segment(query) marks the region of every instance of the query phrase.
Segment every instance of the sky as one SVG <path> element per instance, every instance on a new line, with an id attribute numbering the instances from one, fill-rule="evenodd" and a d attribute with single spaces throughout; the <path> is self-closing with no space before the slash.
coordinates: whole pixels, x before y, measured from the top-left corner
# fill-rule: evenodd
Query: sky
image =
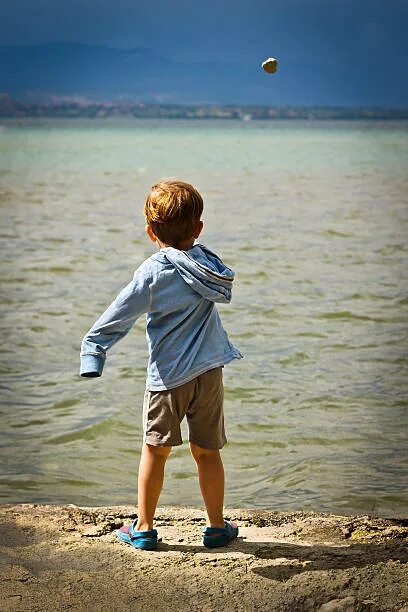
<path id="1" fill-rule="evenodd" d="M 181 61 L 212 61 L 235 62 L 250 66 L 270 56 L 278 57 L 282 65 L 294 65 L 299 72 L 310 63 L 327 71 L 331 69 L 358 74 L 365 73 L 369 77 L 371 90 L 375 93 L 376 73 L 387 77 L 379 80 L 379 87 L 396 87 L 396 103 L 408 105 L 405 95 L 407 88 L 398 90 L 398 84 L 408 77 L 408 38 L 406 34 L 408 19 L 408 0 L 151 0 L 0 0 L 0 45 L 17 45 L 61 41 L 77 42 L 127 48 L 141 46 L 162 56 Z"/>

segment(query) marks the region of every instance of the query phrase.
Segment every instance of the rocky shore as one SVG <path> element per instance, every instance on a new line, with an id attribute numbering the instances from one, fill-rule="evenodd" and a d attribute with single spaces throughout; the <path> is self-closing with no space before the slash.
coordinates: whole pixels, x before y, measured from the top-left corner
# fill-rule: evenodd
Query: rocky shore
<path id="1" fill-rule="evenodd" d="M 241 536 L 228 547 L 214 550 L 203 548 L 200 528 L 206 524 L 202 510 L 186 508 L 159 508 L 156 524 L 161 540 L 156 552 L 137 550 L 118 541 L 114 531 L 137 516 L 135 507 L 88 507 L 23 504 L 0 506 L 1 593 L 0 608 L 5 611 L 48 611 L 67 610 L 90 611 L 187 611 L 191 612 L 246 611 L 290 612 L 307 611 L 332 612 L 361 611 L 389 611 L 408 612 L 408 519 L 387 519 L 364 516 L 341 516 L 300 512 L 288 513 L 229 509 L 225 514 L 239 523 Z"/>
<path id="2" fill-rule="evenodd" d="M 100 101 L 89 99 L 83 96 L 52 96 L 41 101 L 16 100 L 6 93 L 0 93 L 0 117 L 20 119 L 25 118 L 72 118 L 105 119 L 123 117 L 141 119 L 170 119 L 193 120 L 209 119 L 238 120 L 326 120 L 408 120 L 408 108 L 367 107 L 301 106 L 231 105 L 204 104 L 194 105 L 161 103 L 127 102 L 114 100 Z"/>

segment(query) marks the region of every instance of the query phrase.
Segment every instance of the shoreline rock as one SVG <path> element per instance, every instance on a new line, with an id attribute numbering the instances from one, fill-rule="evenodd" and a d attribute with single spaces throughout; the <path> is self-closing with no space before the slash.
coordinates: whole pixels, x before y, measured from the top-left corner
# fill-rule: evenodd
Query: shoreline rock
<path id="1" fill-rule="evenodd" d="M 125 611 L 201 611 L 317 611 L 321 612 L 388 611 L 408 612 L 408 519 L 332 515 L 306 512 L 279 512 L 263 510 L 227 509 L 224 516 L 239 521 L 240 537 L 227 548 L 213 549 L 203 548 L 200 529 L 206 524 L 204 511 L 192 508 L 158 508 L 155 525 L 161 538 L 157 552 L 138 551 L 118 541 L 114 531 L 137 517 L 137 508 L 128 506 L 92 507 L 30 504 L 0 505 L 0 544 L 2 579 L 0 587 L 1 610 L 41 611 L 56 610 Z"/>

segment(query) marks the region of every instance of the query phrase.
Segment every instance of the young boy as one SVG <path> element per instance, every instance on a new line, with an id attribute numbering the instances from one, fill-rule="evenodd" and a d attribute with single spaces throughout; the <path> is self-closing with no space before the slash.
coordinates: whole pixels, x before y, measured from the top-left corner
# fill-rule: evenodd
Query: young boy
<path id="1" fill-rule="evenodd" d="M 182 444 L 180 424 L 185 415 L 188 421 L 190 449 L 197 465 L 199 482 L 210 526 L 204 529 L 203 543 L 209 547 L 224 546 L 238 535 L 238 526 L 223 519 L 224 473 L 220 450 L 226 442 L 224 427 L 222 366 L 234 359 L 241 358 L 241 353 L 229 342 L 214 302 L 230 303 L 234 274 L 216 255 L 202 245 L 194 244 L 204 227 L 201 218 L 203 207 L 202 197 L 192 185 L 178 180 L 163 180 L 153 186 L 145 202 L 144 211 L 147 223 L 146 232 L 160 250 L 146 260 L 136 271 L 133 279 L 121 292 L 84 338 L 81 349 L 81 377 L 96 377 L 102 374 L 107 350 L 127 334 L 139 316 L 146 313 L 149 360 L 143 410 L 144 441 L 139 469 L 138 486 L 138 520 L 116 532 L 121 540 L 136 547 L 150 550 L 157 548 L 157 532 L 153 527 L 154 515 L 163 484 L 165 462 L 173 446 Z"/>

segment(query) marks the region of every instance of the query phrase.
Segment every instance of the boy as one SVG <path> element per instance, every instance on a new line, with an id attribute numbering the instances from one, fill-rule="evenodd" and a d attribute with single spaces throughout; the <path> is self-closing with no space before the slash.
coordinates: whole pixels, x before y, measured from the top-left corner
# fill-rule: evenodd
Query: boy
<path id="1" fill-rule="evenodd" d="M 200 486 L 210 525 L 204 529 L 203 543 L 209 547 L 224 546 L 238 535 L 238 526 L 223 519 L 224 473 L 220 450 L 226 442 L 224 428 L 222 366 L 243 355 L 229 342 L 214 302 L 230 302 L 234 274 L 216 255 L 202 245 L 193 245 L 203 229 L 203 198 L 192 185 L 178 180 L 163 180 L 153 186 L 145 202 L 146 232 L 159 249 L 138 268 L 133 279 L 121 292 L 84 338 L 81 349 L 81 375 L 87 377 L 101 376 L 107 350 L 127 333 L 141 314 L 146 313 L 149 354 L 147 382 L 143 410 L 144 440 L 138 476 L 138 520 L 116 532 L 121 540 L 136 547 L 151 550 L 157 548 L 157 532 L 153 527 L 154 514 L 163 484 L 165 462 L 173 445 L 181 445 L 180 421 L 186 416 L 188 421 L 190 449 L 197 466 Z"/>

